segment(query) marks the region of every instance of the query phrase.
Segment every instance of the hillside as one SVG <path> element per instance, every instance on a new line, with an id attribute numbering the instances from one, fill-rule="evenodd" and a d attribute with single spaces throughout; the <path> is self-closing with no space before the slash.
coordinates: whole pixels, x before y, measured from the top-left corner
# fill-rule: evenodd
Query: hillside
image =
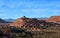
<path id="1" fill-rule="evenodd" d="M 24 27 L 35 26 L 39 25 L 39 20 L 35 19 L 37 18 L 33 18 L 21 17 L 23 18 L 18 18 L 16 21 L 11 24 L 11 26 L 21 27 L 26 26 Z"/>
<path id="2" fill-rule="evenodd" d="M 54 38 L 57 37 L 58 38 L 59 37 L 60 38 L 60 24 L 56 23 L 53 22 L 53 20 L 51 22 L 49 22 L 52 18 L 51 19 L 49 18 L 50 20 L 48 21 L 48 19 L 46 21 L 41 19 L 40 21 L 39 19 L 36 18 L 29 18 L 24 16 L 24 17 L 18 18 L 18 19 L 16 19 L 17 20 L 11 23 L 4 27 L 3 26 L 0 26 L 0 27 L 2 27 L 2 32 L 3 32 L 3 35 L 6 35 L 8 37 L 8 35 L 13 38 L 17 38 L 18 37 L 20 38 L 21 37 L 21 38 L 24 38 L 27 37 L 27 38 L 30 38 L 31 37 L 32 38 L 33 37 L 33 38 L 47 38 L 48 37 L 48 38 Z M 54 19 L 56 19 L 55 17 Z M 6 25 L 6 23 L 4 25 Z M 10 25 L 9 27 L 8 25 Z M 57 35 L 59 35 L 58 37 Z M 52 35 L 50 36 L 50 35 Z M 46 22 L 47 21 L 47 22 Z M 1 32 L 0 32 L 1 33 Z"/>
<path id="3" fill-rule="evenodd" d="M 45 21 L 50 22 L 59 23 L 60 25 L 60 16 L 52 16 Z"/>

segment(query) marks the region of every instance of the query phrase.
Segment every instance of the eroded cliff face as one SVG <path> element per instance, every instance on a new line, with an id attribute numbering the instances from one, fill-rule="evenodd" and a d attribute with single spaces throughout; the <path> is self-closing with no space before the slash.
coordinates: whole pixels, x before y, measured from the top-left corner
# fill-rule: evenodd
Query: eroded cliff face
<path id="1" fill-rule="evenodd" d="M 30 28 L 34 27 L 34 28 L 38 27 L 42 25 L 47 25 L 48 22 L 59 23 L 60 25 L 60 16 L 51 16 L 51 17 L 45 20 L 39 20 L 35 18 L 30 18 L 22 17 L 24 18 L 19 18 L 14 22 L 10 24 L 10 26 L 21 27 L 30 27 L 28 28 L 32 27 Z"/>
<path id="2" fill-rule="evenodd" d="M 60 16 L 52 16 L 45 21 L 50 22 L 59 23 L 60 25 Z"/>
<path id="3" fill-rule="evenodd" d="M 18 18 L 15 22 L 11 23 L 10 26 L 21 27 L 36 27 L 40 25 L 40 21 L 38 19 L 34 18 Z"/>
<path id="4" fill-rule="evenodd" d="M 23 25 L 24 21 L 20 18 L 18 18 L 15 22 L 11 23 L 10 26 L 21 27 Z"/>

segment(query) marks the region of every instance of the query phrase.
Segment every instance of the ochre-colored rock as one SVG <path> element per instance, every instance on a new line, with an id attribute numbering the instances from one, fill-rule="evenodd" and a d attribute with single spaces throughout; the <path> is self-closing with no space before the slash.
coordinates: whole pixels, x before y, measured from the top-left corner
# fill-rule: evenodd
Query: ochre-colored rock
<path id="1" fill-rule="evenodd" d="M 60 16 L 52 16 L 45 21 L 50 22 L 59 23 L 60 25 Z"/>
<path id="2" fill-rule="evenodd" d="M 16 21 L 11 24 L 10 25 L 10 26 L 21 27 L 37 27 L 39 24 L 40 23 L 39 20 L 38 20 L 35 18 L 31 18 L 21 17 L 23 18 L 18 18 Z"/>
<path id="3" fill-rule="evenodd" d="M 39 20 L 35 18 L 29 18 L 25 17 L 19 18 L 14 22 L 10 24 L 10 26 L 21 27 L 30 27 L 28 28 L 32 27 L 36 28 L 42 25 L 42 26 L 46 24 L 48 23 L 46 22 L 49 22 L 60 23 L 60 16 L 52 16 L 49 18 L 45 20 L 47 21 L 41 20 Z"/>
<path id="4" fill-rule="evenodd" d="M 21 27 L 23 25 L 24 21 L 22 19 L 18 18 L 15 22 L 11 23 L 10 26 Z"/>

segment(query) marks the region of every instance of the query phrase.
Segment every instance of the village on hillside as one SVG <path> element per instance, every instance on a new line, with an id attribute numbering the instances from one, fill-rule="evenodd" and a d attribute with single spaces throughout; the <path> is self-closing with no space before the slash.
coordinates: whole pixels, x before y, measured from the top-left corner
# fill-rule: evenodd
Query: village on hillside
<path id="1" fill-rule="evenodd" d="M 24 17 L 18 18 L 13 22 L 7 22 L 2 19 L 0 19 L 0 38 L 60 38 L 60 16 L 52 16 L 49 18 L 42 20 L 44 19 L 31 18 L 23 16 Z"/>

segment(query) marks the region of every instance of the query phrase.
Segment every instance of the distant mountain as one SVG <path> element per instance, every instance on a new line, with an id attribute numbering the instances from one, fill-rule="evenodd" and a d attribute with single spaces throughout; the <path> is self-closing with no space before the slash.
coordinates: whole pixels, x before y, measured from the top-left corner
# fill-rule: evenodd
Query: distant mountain
<path id="1" fill-rule="evenodd" d="M 6 21 L 0 18 L 0 23 L 6 23 Z"/>
<path id="2" fill-rule="evenodd" d="M 13 22 L 17 19 L 4 19 L 4 21 L 9 22 Z M 42 18 L 36 18 L 39 20 L 46 20 L 48 18 L 46 17 Z"/>
<path id="3" fill-rule="evenodd" d="M 7 22 L 14 22 L 16 20 L 14 19 L 3 19 Z"/>
<path id="4" fill-rule="evenodd" d="M 36 18 L 39 20 L 45 20 L 49 18 L 45 17 L 43 18 Z"/>

